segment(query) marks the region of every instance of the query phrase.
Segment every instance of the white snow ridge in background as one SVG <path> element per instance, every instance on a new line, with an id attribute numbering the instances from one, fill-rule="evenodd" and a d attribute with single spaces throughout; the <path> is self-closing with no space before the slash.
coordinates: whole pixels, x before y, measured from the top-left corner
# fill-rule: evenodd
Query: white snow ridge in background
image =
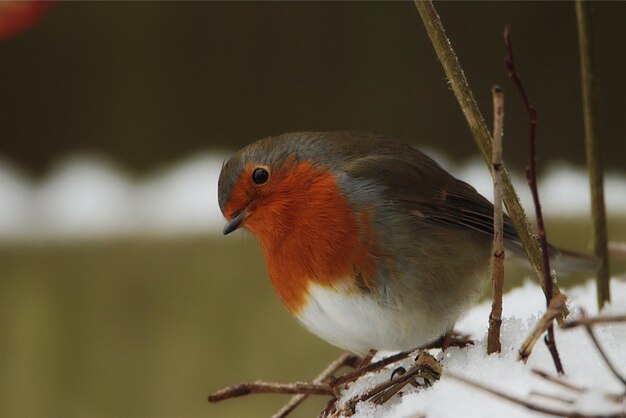
<path id="1" fill-rule="evenodd" d="M 70 237 L 98 236 L 119 234 L 132 228 L 133 224 L 133 206 L 132 202 L 134 187 L 127 178 L 115 166 L 104 160 L 93 157 L 73 157 L 56 168 L 47 179 L 33 191 L 34 217 L 30 223 L 31 227 L 30 234 L 35 235 Z"/>
<path id="2" fill-rule="evenodd" d="M 226 158 L 225 154 L 201 153 L 139 180 L 133 179 L 109 161 L 101 157 L 86 155 L 74 156 L 63 161 L 41 181 L 35 183 L 9 162 L 0 158 L 0 240 L 18 240 L 96 238 L 143 234 L 194 234 L 219 233 L 224 223 L 217 202 L 217 182 L 222 165 Z M 588 181 L 583 169 L 557 164 L 540 181 L 541 203 L 546 214 L 588 215 L 589 211 Z M 442 164 L 453 174 L 472 185 L 489 200 L 493 194 L 491 176 L 482 161 L 473 160 L 456 167 L 443 158 Z M 626 175 L 608 174 L 605 181 L 605 195 L 609 214 L 626 214 Z M 513 181 L 524 202 L 529 205 L 531 200 L 527 185 L 522 176 L 512 173 Z"/>

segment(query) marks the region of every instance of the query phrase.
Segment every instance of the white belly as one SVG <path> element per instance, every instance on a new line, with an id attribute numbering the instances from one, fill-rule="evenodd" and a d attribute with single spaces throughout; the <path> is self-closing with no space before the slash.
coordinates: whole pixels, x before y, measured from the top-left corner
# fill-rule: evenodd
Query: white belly
<path id="1" fill-rule="evenodd" d="M 371 349 L 389 351 L 402 351 L 416 348 L 436 339 L 452 326 L 456 318 L 440 318 L 416 309 L 409 311 L 377 303 L 369 294 L 355 294 L 346 289 L 321 287 L 317 285 L 310 285 L 308 291 L 309 297 L 305 308 L 297 315 L 298 319 L 308 330 L 334 345 L 358 354 L 365 354 Z"/>

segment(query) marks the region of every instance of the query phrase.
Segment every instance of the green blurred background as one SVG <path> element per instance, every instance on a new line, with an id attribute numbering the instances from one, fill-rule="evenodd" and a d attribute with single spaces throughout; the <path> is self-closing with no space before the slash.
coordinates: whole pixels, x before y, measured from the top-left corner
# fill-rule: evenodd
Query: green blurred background
<path id="1" fill-rule="evenodd" d="M 356 129 L 385 133 L 414 144 L 437 149 L 457 163 L 477 154 L 412 3 L 156 3 L 60 2 L 30 31 L 0 41 L 0 156 L 18 166 L 35 182 L 45 177 L 59 160 L 78 152 L 96 152 L 111 158 L 137 179 L 199 151 L 232 150 L 257 138 L 292 130 Z M 156 416 L 264 417 L 276 410 L 287 398 L 266 395 L 209 406 L 205 396 L 222 386 L 242 380 L 292 381 L 310 379 L 340 352 L 302 330 L 273 295 L 257 244 L 243 232 L 228 238 L 209 233 L 200 235 L 12 242 L 0 240 L 0 417 L 89 417 Z M 438 3 L 436 4 L 483 111 L 490 113 L 490 86 L 497 82 L 510 92 L 506 107 L 506 158 L 513 168 L 523 168 L 526 158 L 526 118 L 502 67 L 502 26 L 512 23 L 517 64 L 540 116 L 539 147 L 541 170 L 558 160 L 584 163 L 575 17 L 572 3 Z M 626 3 L 595 3 L 601 125 L 606 144 L 607 168 L 624 171 L 623 99 L 626 95 L 625 67 Z M 548 218 L 551 241 L 572 249 L 588 250 L 589 222 L 586 218 Z M 610 214 L 612 240 L 626 240 L 626 214 Z M 316 400 L 292 416 L 314 416 L 323 401 Z M 509 269 L 508 287 L 521 283 L 523 272 Z M 613 271 L 623 272 L 626 265 L 615 261 Z M 567 278 L 566 286 L 583 278 Z"/>
<path id="2" fill-rule="evenodd" d="M 24 34 L 0 42 L 0 120 L 2 153 L 34 173 L 42 173 L 61 156 L 77 149 L 103 151 L 139 174 L 197 149 L 216 146 L 235 148 L 261 137 L 293 130 L 357 129 L 387 134 L 409 142 L 441 148 L 457 161 L 475 153 L 466 124 L 448 87 L 412 2 L 215 3 L 201 2 L 188 3 L 60 2 L 40 23 Z M 577 37 L 573 4 L 562 2 L 444 2 L 437 5 L 477 98 L 485 112 L 491 107 L 490 87 L 496 82 L 513 92 L 503 69 L 503 25 L 510 22 L 519 70 L 539 115 L 540 153 L 543 162 L 559 158 L 581 164 L 584 160 L 581 119 Z M 607 140 L 607 163 L 610 168 L 623 167 L 625 127 L 623 120 L 623 99 L 626 95 L 626 52 L 622 40 L 626 38 L 626 4 L 619 2 L 594 4 L 595 11 L 601 126 Z M 526 118 L 514 94 L 507 99 L 507 160 L 517 168 L 523 167 L 526 156 Z"/>

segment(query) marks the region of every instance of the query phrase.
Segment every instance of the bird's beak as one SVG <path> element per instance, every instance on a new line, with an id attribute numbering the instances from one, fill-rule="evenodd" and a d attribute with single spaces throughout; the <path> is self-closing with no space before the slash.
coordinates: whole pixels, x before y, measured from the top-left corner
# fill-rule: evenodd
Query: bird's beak
<path id="1" fill-rule="evenodd" d="M 227 235 L 236 230 L 240 227 L 244 220 L 248 217 L 248 212 L 246 207 L 242 210 L 238 211 L 234 213 L 230 220 L 227 221 L 223 230 L 223 235 Z"/>

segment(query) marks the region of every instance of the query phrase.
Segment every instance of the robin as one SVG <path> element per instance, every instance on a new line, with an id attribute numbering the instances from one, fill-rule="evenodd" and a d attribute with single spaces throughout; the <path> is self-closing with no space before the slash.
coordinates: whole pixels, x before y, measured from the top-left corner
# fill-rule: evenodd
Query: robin
<path id="1" fill-rule="evenodd" d="M 253 233 L 260 241 L 273 287 L 285 306 L 307 329 L 335 346 L 361 355 L 373 350 L 400 351 L 410 350 L 435 340 L 450 330 L 462 314 L 479 296 L 489 275 L 493 229 L 493 205 L 471 186 L 453 177 L 425 154 L 394 139 L 361 132 L 296 132 L 262 139 L 243 148 L 224 164 L 219 179 L 219 206 L 227 221 L 223 231 L 225 235 L 243 227 Z M 593 268 L 593 261 L 550 247 L 550 255 L 556 268 L 564 270 Z M 526 258 L 518 236 L 509 218 L 505 217 L 503 233 L 507 258 Z"/>

